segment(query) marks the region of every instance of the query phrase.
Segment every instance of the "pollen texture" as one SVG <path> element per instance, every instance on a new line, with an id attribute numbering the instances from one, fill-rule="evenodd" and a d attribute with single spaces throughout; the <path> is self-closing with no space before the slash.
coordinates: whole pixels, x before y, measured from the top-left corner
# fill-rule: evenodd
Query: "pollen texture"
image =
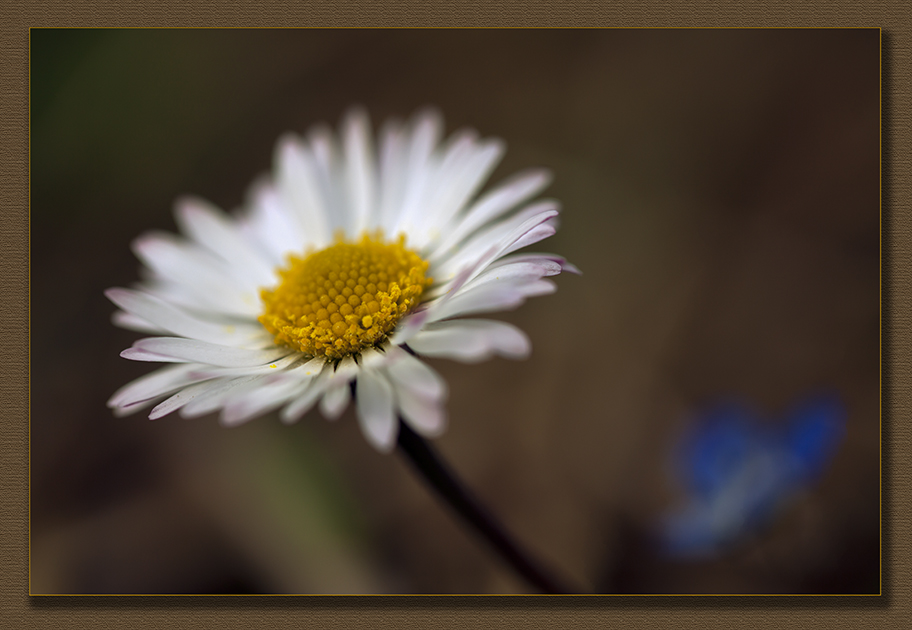
<path id="1" fill-rule="evenodd" d="M 405 237 L 401 235 L 397 242 L 384 242 L 381 233 L 363 235 L 360 241 L 352 243 L 338 239 L 334 245 L 301 257 L 290 255 L 288 265 L 277 272 L 280 278 L 279 286 L 271 289 L 260 289 L 264 310 L 259 320 L 274 337 L 276 344 L 289 346 L 309 355 L 338 359 L 382 342 L 401 318 L 417 305 L 424 290 L 433 281 L 425 275 L 429 264 L 405 246 Z"/>

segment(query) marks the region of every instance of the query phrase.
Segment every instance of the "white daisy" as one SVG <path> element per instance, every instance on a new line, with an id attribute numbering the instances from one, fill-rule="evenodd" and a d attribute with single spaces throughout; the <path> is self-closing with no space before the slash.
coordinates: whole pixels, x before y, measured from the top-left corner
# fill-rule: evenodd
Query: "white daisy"
<path id="1" fill-rule="evenodd" d="M 327 419 L 336 419 L 349 403 L 354 389 L 358 421 L 369 443 L 384 453 L 395 447 L 399 416 L 421 435 L 434 438 L 445 429 L 445 382 L 418 357 L 445 357 L 466 362 L 481 361 L 495 355 L 521 359 L 530 353 L 530 342 L 521 330 L 501 321 L 458 317 L 516 307 L 528 297 L 554 292 L 555 284 L 544 277 L 575 269 L 557 255 L 513 253 L 556 232 L 558 203 L 532 200 L 551 180 L 544 170 L 527 171 L 476 197 L 479 190 L 505 151 L 501 140 L 479 139 L 475 131 L 459 131 L 441 144 L 442 118 L 432 110 L 417 114 L 409 124 L 387 123 L 381 130 L 376 151 L 366 113 L 356 109 L 344 119 L 338 140 L 326 127 L 316 127 L 304 138 L 289 134 L 277 143 L 274 177 L 253 187 L 247 208 L 231 216 L 197 198 L 178 201 L 175 214 L 184 237 L 161 233 L 144 234 L 132 244 L 146 278 L 136 289 L 111 288 L 105 293 L 121 310 L 113 314 L 116 325 L 156 335 L 138 340 L 120 355 L 129 359 L 170 364 L 123 387 L 107 403 L 120 416 L 157 403 L 148 417 L 155 419 L 175 411 L 188 418 L 220 410 L 222 422 L 232 426 L 278 408 L 283 422 L 295 422 L 316 404 Z"/>

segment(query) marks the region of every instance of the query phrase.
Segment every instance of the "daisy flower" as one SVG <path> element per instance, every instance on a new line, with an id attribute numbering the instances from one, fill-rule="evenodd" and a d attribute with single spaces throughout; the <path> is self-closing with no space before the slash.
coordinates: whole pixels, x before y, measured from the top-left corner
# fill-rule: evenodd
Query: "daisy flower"
<path id="1" fill-rule="evenodd" d="M 531 343 L 521 330 L 504 322 L 465 316 L 513 308 L 531 296 L 553 293 L 556 285 L 545 277 L 576 270 L 562 258 L 548 254 L 514 253 L 555 233 L 559 208 L 553 200 L 532 201 L 551 180 L 544 169 L 521 173 L 479 196 L 478 192 L 505 151 L 503 143 L 463 129 L 442 142 L 443 120 L 433 111 L 420 112 L 407 124 L 392 121 L 383 126 L 375 143 L 366 113 L 357 109 L 344 117 L 338 138 L 326 127 L 316 127 L 304 138 L 290 134 L 278 141 L 273 174 L 252 187 L 246 207 L 232 216 L 199 199 L 179 199 L 175 214 L 182 236 L 149 232 L 133 242 L 133 250 L 143 264 L 143 281 L 135 289 L 111 288 L 105 294 L 120 310 L 113 315 L 116 325 L 151 334 L 120 354 L 127 359 L 167 364 L 117 391 L 107 404 L 120 416 L 152 405 L 151 420 L 176 412 L 188 419 L 220 410 L 222 423 L 232 426 L 279 408 L 282 421 L 295 422 L 316 405 L 327 419 L 337 419 L 354 397 L 359 424 L 368 442 L 384 453 L 396 445 L 400 417 L 421 436 L 436 437 L 445 429 L 446 383 L 421 358 L 438 356 L 472 363 L 497 355 L 516 359 L 528 356 Z"/>

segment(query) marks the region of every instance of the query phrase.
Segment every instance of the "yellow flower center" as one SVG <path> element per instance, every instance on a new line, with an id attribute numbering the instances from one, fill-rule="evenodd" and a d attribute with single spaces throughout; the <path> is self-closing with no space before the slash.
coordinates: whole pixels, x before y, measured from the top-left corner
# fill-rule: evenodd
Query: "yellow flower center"
<path id="1" fill-rule="evenodd" d="M 401 318 L 417 305 L 424 290 L 433 280 L 425 276 L 429 263 L 405 246 L 405 236 L 401 234 L 397 242 L 386 243 L 380 231 L 373 234 L 366 234 L 356 243 L 345 242 L 340 236 L 334 245 L 301 257 L 290 255 L 288 266 L 277 271 L 282 282 L 273 289 L 261 289 L 260 295 L 264 306 L 263 313 L 258 319 L 274 337 L 276 343 L 289 346 L 309 355 L 338 359 L 378 344 L 386 338 Z"/>

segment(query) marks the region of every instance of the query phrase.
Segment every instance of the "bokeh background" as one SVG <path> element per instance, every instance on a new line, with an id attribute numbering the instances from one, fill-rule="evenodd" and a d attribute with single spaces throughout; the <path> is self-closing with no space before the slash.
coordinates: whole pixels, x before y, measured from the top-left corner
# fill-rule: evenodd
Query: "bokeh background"
<path id="1" fill-rule="evenodd" d="M 478 365 L 433 361 L 450 386 L 450 429 L 433 444 L 514 534 L 556 572 L 593 593 L 877 593 L 880 588 L 880 32 L 876 30 L 31 30 L 31 248 L 30 591 L 37 593 L 520 593 L 532 592 L 431 494 L 399 455 L 378 455 L 361 436 L 351 410 L 333 424 L 313 412 L 291 428 L 270 416 L 227 430 L 215 419 L 113 417 L 104 404 L 113 391 L 152 367 L 117 356 L 140 335 L 113 327 L 103 289 L 136 282 L 138 266 L 128 243 L 147 229 L 176 230 L 170 207 L 179 194 L 197 194 L 228 210 L 242 206 L 248 184 L 271 167 L 273 143 L 284 130 L 305 131 L 316 122 L 335 124 L 352 103 L 366 106 L 375 124 L 433 104 L 445 114 L 448 133 L 466 125 L 505 140 L 509 149 L 492 182 L 529 166 L 548 166 L 557 176 L 546 194 L 563 203 L 562 228 L 536 249 L 563 254 L 585 273 L 558 277 L 559 291 L 497 317 L 521 326 L 533 340 L 533 357 L 520 363 L 497 359 Z M 706 410 L 721 400 L 740 399 L 774 430 L 797 403 L 821 390 L 836 395 L 845 417 L 844 435 L 817 480 L 788 494 L 765 521 L 707 557 L 671 557 L 656 541 L 657 524 L 688 500 L 673 466 L 674 451 Z"/>

